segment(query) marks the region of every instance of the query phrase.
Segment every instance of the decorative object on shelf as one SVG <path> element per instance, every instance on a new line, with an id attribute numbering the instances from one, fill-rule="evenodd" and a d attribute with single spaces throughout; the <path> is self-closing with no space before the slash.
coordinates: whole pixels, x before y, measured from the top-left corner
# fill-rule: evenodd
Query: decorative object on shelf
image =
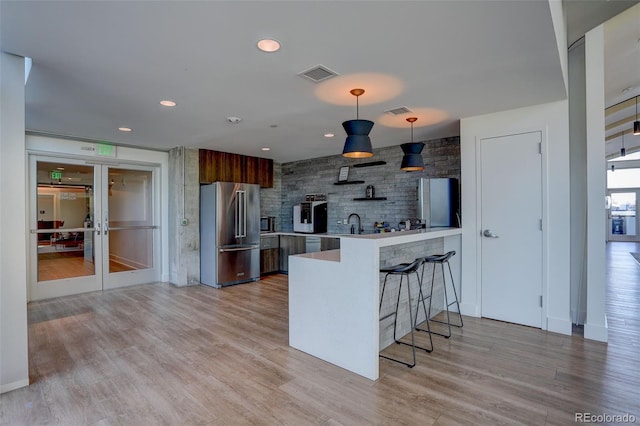
<path id="1" fill-rule="evenodd" d="M 338 182 L 344 182 L 348 180 L 349 170 L 349 166 L 345 166 L 340 168 L 339 176 L 338 178 Z"/>
<path id="2" fill-rule="evenodd" d="M 401 170 L 410 171 L 417 171 L 424 170 L 424 163 L 421 154 L 424 144 L 420 142 L 416 144 L 413 140 L 413 125 L 416 120 L 417 122 L 417 117 L 410 117 L 405 120 L 411 124 L 411 142 L 402 144 L 401 147 L 404 153 L 401 164 Z"/>
<path id="3" fill-rule="evenodd" d="M 349 92 L 356 97 L 357 115 L 357 120 L 349 120 L 342 123 L 344 129 L 348 135 L 346 139 L 342 155 L 348 158 L 365 158 L 373 156 L 371 141 L 368 135 L 374 124 L 372 121 L 359 119 L 359 104 L 358 97 L 365 93 L 365 89 L 353 89 Z"/>
<path id="4" fill-rule="evenodd" d="M 326 194 L 320 193 L 316 193 L 314 194 L 306 194 L 305 197 L 305 201 L 325 201 L 328 199 L 327 198 Z"/>
<path id="5" fill-rule="evenodd" d="M 375 189 L 373 185 L 368 185 L 366 188 L 366 192 L 365 194 L 366 198 L 374 198 L 375 196 Z"/>
<path id="6" fill-rule="evenodd" d="M 626 150 L 624 146 L 624 131 L 622 131 L 622 146 L 620 150 L 620 156 L 623 157 L 626 155 Z"/>
<path id="7" fill-rule="evenodd" d="M 352 166 L 355 168 L 369 167 L 374 166 L 383 165 L 387 164 L 386 161 L 374 161 L 370 162 L 355 164 Z"/>
<path id="8" fill-rule="evenodd" d="M 640 122 L 638 119 L 638 96 L 636 96 L 635 101 L 635 113 L 634 130 L 633 134 L 636 135 L 640 135 Z"/>

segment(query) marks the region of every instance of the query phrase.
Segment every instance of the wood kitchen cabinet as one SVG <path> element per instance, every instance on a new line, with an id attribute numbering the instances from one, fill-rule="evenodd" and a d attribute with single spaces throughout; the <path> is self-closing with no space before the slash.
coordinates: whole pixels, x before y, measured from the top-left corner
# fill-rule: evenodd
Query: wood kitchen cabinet
<path id="1" fill-rule="evenodd" d="M 279 236 L 275 235 L 270 236 L 261 236 L 260 253 L 260 274 L 262 275 L 279 272 L 280 268 L 279 256 Z"/>
<path id="2" fill-rule="evenodd" d="M 273 187 L 273 160 L 217 151 L 201 149 L 199 152 L 199 175 L 201 184 L 208 184 L 219 181 L 258 184 L 264 188 L 269 188 Z"/>
<path id="3" fill-rule="evenodd" d="M 280 235 L 280 248 L 279 253 L 280 271 L 284 273 L 288 273 L 289 255 L 293 255 L 307 252 L 306 251 L 306 236 L 298 236 Z"/>
<path id="4" fill-rule="evenodd" d="M 340 248 L 340 238 L 321 238 L 321 251 L 331 250 Z"/>

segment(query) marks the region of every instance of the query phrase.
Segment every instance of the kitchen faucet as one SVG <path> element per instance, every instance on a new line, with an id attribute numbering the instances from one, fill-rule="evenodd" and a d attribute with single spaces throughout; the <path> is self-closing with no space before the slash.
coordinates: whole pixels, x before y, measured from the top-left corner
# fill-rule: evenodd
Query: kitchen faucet
<path id="1" fill-rule="evenodd" d="M 357 218 L 358 231 L 357 233 L 360 234 L 364 231 L 363 230 L 361 226 L 361 219 L 359 215 L 355 213 L 353 213 L 349 215 L 347 220 L 347 224 L 350 224 L 350 221 L 353 215 L 354 216 Z M 355 234 L 356 232 L 355 233 L 354 225 L 352 225 L 351 228 L 351 234 Z"/>

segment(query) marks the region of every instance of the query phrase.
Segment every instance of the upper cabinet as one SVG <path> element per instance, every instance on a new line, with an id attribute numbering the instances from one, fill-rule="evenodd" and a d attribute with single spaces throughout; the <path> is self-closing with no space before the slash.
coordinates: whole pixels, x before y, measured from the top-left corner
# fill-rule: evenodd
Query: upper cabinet
<path id="1" fill-rule="evenodd" d="M 273 187 L 273 160 L 230 153 L 201 149 L 199 152 L 199 175 L 201 184 L 207 184 L 218 181 L 258 184 L 264 188 L 269 188 Z"/>

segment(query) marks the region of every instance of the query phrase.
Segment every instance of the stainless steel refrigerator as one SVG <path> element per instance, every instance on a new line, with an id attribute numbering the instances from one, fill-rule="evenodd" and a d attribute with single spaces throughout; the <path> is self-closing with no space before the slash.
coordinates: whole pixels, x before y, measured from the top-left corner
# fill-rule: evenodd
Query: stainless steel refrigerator
<path id="1" fill-rule="evenodd" d="M 223 286 L 259 280 L 260 274 L 260 208 L 259 185 L 224 182 L 217 182 L 200 187 L 200 282 L 218 288 Z"/>
<path id="2" fill-rule="evenodd" d="M 457 179 L 451 178 L 422 178 L 418 180 L 418 207 L 417 216 L 425 223 L 427 228 L 438 227 L 461 227 L 458 212 L 458 184 Z"/>

